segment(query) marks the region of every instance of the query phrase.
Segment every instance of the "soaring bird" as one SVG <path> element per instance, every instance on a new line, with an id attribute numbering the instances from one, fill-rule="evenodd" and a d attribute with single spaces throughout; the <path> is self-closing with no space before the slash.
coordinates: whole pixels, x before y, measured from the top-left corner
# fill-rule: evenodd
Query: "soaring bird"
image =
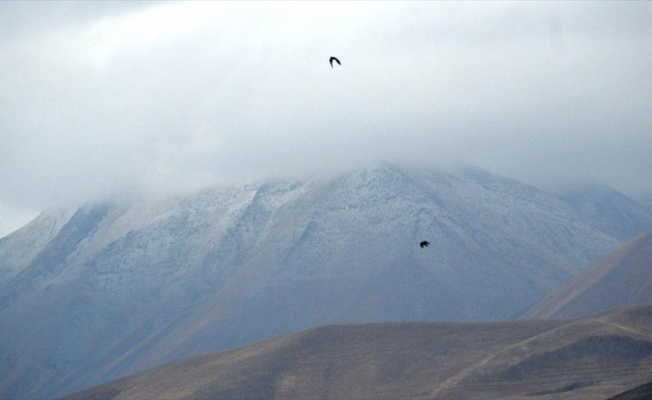
<path id="1" fill-rule="evenodd" d="M 429 242 L 424 240 L 420 242 L 420 247 L 423 248 L 429 246 L 430 244 Z"/>
<path id="2" fill-rule="evenodd" d="M 334 61 L 339 65 L 341 65 L 340 61 L 335 57 L 331 56 L 329 60 L 329 62 L 332 68 L 333 68 L 333 61 Z"/>

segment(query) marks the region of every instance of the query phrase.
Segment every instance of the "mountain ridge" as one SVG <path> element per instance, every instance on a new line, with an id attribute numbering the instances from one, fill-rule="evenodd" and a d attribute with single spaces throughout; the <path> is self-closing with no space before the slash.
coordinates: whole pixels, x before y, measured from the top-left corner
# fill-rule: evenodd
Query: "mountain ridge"
<path id="1" fill-rule="evenodd" d="M 572 317 L 606 310 L 629 304 L 646 304 L 652 302 L 652 249 L 652 229 L 620 246 L 598 261 L 590 266 L 580 274 L 562 285 L 523 315 L 524 318 Z"/>
<path id="2" fill-rule="evenodd" d="M 622 241 L 630 240 L 652 227 L 652 209 L 639 202 L 628 197 L 612 188 L 595 184 L 591 185 L 586 184 L 556 192 L 557 196 L 568 204 L 585 218 L 590 220 L 603 231 L 612 235 Z"/>

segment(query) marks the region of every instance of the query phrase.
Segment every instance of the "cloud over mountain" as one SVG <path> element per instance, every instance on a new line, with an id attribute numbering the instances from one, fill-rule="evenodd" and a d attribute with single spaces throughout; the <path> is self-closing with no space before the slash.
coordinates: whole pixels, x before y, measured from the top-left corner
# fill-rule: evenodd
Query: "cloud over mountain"
<path id="1" fill-rule="evenodd" d="M 129 194 L 184 190 L 245 177 L 287 176 L 360 166 L 379 159 L 433 161 L 459 160 L 536 185 L 554 185 L 569 181 L 598 181 L 628 193 L 648 191 L 651 163 L 650 45 L 652 7 L 645 2 L 617 3 L 462 4 L 444 3 L 222 3 L 200 2 L 94 3 L 52 3 L 8 2 L 0 5 L 0 48 L 2 52 L 0 100 L 0 209 L 7 213 L 38 212 L 55 204 Z M 342 68 L 331 69 L 327 61 L 334 54 L 343 62 Z"/>

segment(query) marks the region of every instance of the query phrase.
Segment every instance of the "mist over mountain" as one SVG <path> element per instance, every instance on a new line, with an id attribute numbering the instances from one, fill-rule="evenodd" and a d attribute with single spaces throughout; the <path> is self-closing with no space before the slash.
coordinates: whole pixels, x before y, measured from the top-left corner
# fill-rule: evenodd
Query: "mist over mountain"
<path id="1" fill-rule="evenodd" d="M 184 357 L 236 347 L 275 335 L 331 323 L 405 321 L 484 321 L 513 317 L 620 244 L 619 234 L 632 230 L 632 221 L 647 219 L 646 209 L 632 208 L 632 218 L 619 226 L 605 226 L 573 204 L 525 184 L 471 167 L 452 169 L 406 167 L 385 163 L 337 176 L 298 181 L 269 181 L 208 188 L 191 194 L 137 202 L 104 202 L 75 209 L 47 211 L 22 229 L 0 241 L 0 353 L 5 357 L 0 369 L 0 397 L 54 397 Z M 432 244 L 423 250 L 417 245 L 424 239 Z"/>
<path id="2" fill-rule="evenodd" d="M 0 236 L 13 231 L 24 218 L 56 203 L 100 198 L 116 192 L 174 190 L 226 179 L 323 171 L 340 165 L 357 166 L 377 159 L 466 162 L 540 187 L 586 181 L 605 183 L 631 196 L 652 191 L 652 144 L 651 49 L 652 6 L 646 2 L 609 2 L 473 3 L 439 2 L 293 3 L 153 1 L 149 2 L 0 2 L 0 78 L 5 84 L 0 94 Z M 329 56 L 338 56 L 342 68 L 330 68 Z"/>
<path id="3" fill-rule="evenodd" d="M 517 317 L 622 243 L 649 229 L 652 186 L 651 73 L 652 2 L 197 2 L 174 0 L 141 2 L 0 2 L 0 365 L 0 397 L 38 399 L 54 397 L 184 357 L 229 349 L 276 335 L 331 323 L 427 321 L 490 321 Z M 379 159 L 419 163 L 469 163 L 482 168 L 443 169 L 369 164 Z M 545 191 L 576 182 L 595 182 L 620 190 L 582 188 L 570 194 Z M 342 62 L 333 69 L 327 61 L 332 55 Z"/>

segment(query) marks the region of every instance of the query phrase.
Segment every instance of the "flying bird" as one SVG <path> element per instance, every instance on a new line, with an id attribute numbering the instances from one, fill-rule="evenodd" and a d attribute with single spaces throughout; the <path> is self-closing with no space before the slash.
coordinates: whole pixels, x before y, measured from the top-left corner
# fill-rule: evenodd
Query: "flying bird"
<path id="1" fill-rule="evenodd" d="M 333 68 L 333 61 L 334 61 L 339 65 L 341 65 L 340 61 L 335 57 L 330 56 L 329 62 L 332 68 Z"/>
<path id="2" fill-rule="evenodd" d="M 420 245 L 421 249 L 422 248 L 429 246 L 430 244 L 429 242 L 424 240 L 425 241 L 421 241 L 419 245 Z"/>

